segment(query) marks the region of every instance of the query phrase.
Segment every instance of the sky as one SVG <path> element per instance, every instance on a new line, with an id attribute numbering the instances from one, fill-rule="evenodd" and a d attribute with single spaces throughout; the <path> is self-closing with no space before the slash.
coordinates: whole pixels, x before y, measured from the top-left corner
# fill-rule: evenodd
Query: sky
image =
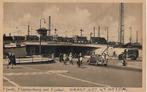
<path id="1" fill-rule="evenodd" d="M 96 35 L 95 33 L 96 37 L 98 33 L 97 31 L 99 25 L 100 27 L 100 32 L 101 30 L 100 36 L 102 37 L 106 37 L 106 32 L 105 28 L 108 27 L 109 35 L 109 41 L 118 41 L 119 24 L 120 20 L 120 10 L 119 12 L 120 4 L 118 3 L 24 3 L 6 2 L 8 3 L 4 3 L 4 32 L 7 36 L 10 32 L 12 36 L 13 35 L 27 35 L 27 25 L 30 25 L 31 29 L 31 34 L 37 34 L 35 30 L 37 30 L 40 26 L 40 19 L 42 19 L 41 22 L 42 27 L 48 28 L 48 17 L 51 16 L 51 34 L 54 35 L 54 30 L 56 27 L 58 36 L 66 36 L 70 37 L 76 35 L 80 35 L 80 29 L 83 29 L 83 35 L 88 37 L 89 38 L 90 37 L 90 33 L 93 32 L 93 28 L 95 25 L 96 31 Z M 142 33 L 142 4 L 140 3 L 124 3 L 124 17 L 125 43 L 129 42 L 130 34 L 130 26 L 132 29 L 132 41 L 135 42 L 136 40 L 136 31 L 138 31 L 138 40 L 141 41 Z M 42 18 L 46 19 L 45 20 L 45 24 L 44 22 Z"/>

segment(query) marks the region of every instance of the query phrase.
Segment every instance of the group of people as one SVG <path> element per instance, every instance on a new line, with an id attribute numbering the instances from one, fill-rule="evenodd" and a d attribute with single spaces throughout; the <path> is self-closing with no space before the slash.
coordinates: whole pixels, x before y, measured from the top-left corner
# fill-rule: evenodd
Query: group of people
<path id="1" fill-rule="evenodd" d="M 66 65 L 68 62 L 73 65 L 74 64 L 73 61 L 73 54 L 71 53 L 68 54 L 70 55 L 63 53 L 65 54 L 60 53 L 59 57 L 59 61 L 64 63 Z M 81 66 L 83 58 L 81 53 L 79 53 L 78 58 L 77 64 L 79 68 Z"/>
<path id="2" fill-rule="evenodd" d="M 15 64 L 16 66 L 16 61 L 15 54 L 11 52 L 9 52 L 7 56 L 8 58 L 8 63 L 7 67 L 8 69 L 10 64 L 12 69 Z"/>

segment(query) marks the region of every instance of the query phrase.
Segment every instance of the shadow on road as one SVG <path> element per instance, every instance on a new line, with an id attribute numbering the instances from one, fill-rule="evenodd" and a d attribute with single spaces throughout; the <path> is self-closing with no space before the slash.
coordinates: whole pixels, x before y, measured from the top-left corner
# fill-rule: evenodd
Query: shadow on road
<path id="1" fill-rule="evenodd" d="M 51 61 L 43 61 L 31 62 L 25 62 L 15 63 L 18 65 L 34 65 L 37 64 L 35 65 L 40 64 L 48 64 L 57 63 L 53 60 L 49 60 Z"/>
<path id="2" fill-rule="evenodd" d="M 121 66 L 113 65 L 109 65 L 105 66 L 101 65 L 98 66 L 93 64 L 89 64 L 89 65 L 97 67 L 101 67 L 109 69 L 117 69 L 124 70 L 133 71 L 142 72 L 142 69 L 134 68 L 126 66 Z"/>

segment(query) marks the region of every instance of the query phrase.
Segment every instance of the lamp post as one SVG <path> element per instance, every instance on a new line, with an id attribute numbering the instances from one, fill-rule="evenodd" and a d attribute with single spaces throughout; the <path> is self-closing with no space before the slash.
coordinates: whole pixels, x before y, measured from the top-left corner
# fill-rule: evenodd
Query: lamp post
<path id="1" fill-rule="evenodd" d="M 109 44 L 108 39 L 109 41 L 109 36 L 108 27 L 106 27 L 106 31 L 107 37 L 107 54 L 108 56 L 108 51 L 109 45 L 108 47 Z"/>
<path id="2" fill-rule="evenodd" d="M 41 51 L 42 53 L 41 48 L 42 48 L 41 43 L 41 34 L 40 34 L 39 47 L 39 52 L 41 56 Z M 46 19 L 42 18 L 40 20 L 40 30 L 42 26 L 41 23 L 41 22 L 43 19 L 45 24 L 45 20 Z"/>
<path id="3" fill-rule="evenodd" d="M 44 18 L 41 18 L 40 21 L 40 29 L 42 27 L 41 22 L 43 19 L 45 24 L 46 23 Z"/>
<path id="4" fill-rule="evenodd" d="M 132 27 L 130 27 L 130 40 L 129 38 L 131 44 L 132 42 Z"/>
<path id="5" fill-rule="evenodd" d="M 81 38 L 82 36 L 83 29 L 80 29 L 81 34 Z"/>

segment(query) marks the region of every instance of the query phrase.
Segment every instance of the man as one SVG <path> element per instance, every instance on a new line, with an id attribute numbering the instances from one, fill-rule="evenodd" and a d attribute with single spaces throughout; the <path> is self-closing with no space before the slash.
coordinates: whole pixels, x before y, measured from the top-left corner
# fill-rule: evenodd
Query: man
<path id="1" fill-rule="evenodd" d="M 9 53 L 8 56 L 9 62 L 7 68 L 9 68 L 9 65 L 13 65 L 11 67 L 12 69 L 14 64 L 15 66 L 16 65 L 16 61 L 15 54 L 13 53 Z"/>
<path id="2" fill-rule="evenodd" d="M 125 50 L 122 55 L 122 62 L 123 66 L 126 66 L 127 62 L 126 61 L 126 50 Z"/>
<path id="3" fill-rule="evenodd" d="M 78 58 L 78 62 L 77 60 L 78 67 L 80 67 L 82 63 L 83 57 L 82 58 L 82 53 L 79 53 Z"/>
<path id="4" fill-rule="evenodd" d="M 11 52 L 9 52 L 7 58 L 8 56 L 8 62 L 7 67 L 8 69 L 10 64 L 11 66 Z"/>
<path id="5" fill-rule="evenodd" d="M 107 66 L 108 60 L 109 55 L 106 53 L 104 53 L 104 66 Z"/>
<path id="6" fill-rule="evenodd" d="M 73 57 L 71 52 L 69 55 L 69 60 L 72 65 L 73 65 L 73 60 L 72 59 Z"/>
<path id="7" fill-rule="evenodd" d="M 61 52 L 59 56 L 59 61 L 62 62 L 63 60 L 63 54 Z"/>
<path id="8" fill-rule="evenodd" d="M 66 63 L 67 57 L 65 53 L 63 55 L 63 62 L 66 66 Z"/>

